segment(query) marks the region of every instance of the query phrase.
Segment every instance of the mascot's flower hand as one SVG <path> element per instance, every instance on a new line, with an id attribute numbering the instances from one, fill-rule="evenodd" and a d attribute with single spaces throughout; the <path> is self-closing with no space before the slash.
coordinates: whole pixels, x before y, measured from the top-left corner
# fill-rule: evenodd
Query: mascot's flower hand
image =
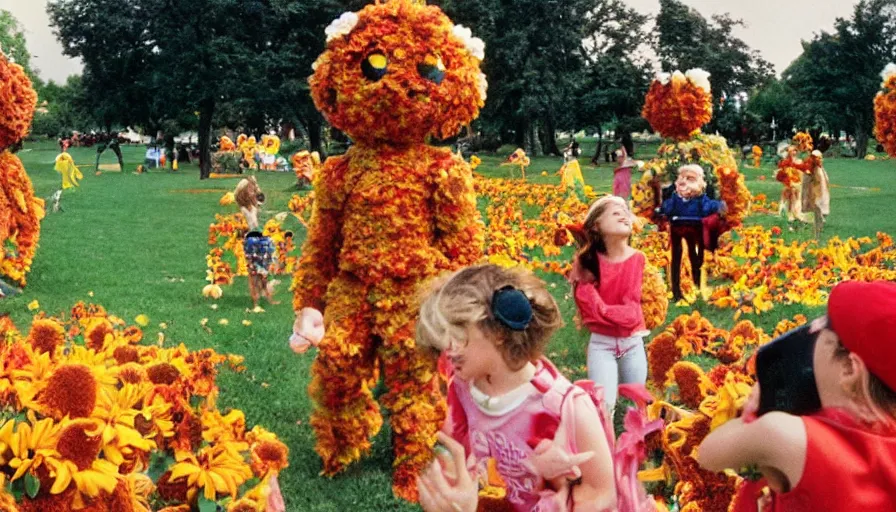
<path id="1" fill-rule="evenodd" d="M 293 328 L 293 333 L 290 339 L 290 346 L 293 351 L 299 354 L 306 352 L 312 346 L 317 346 L 323 338 L 325 333 L 322 314 L 319 310 L 311 308 L 303 308 L 297 316 Z"/>

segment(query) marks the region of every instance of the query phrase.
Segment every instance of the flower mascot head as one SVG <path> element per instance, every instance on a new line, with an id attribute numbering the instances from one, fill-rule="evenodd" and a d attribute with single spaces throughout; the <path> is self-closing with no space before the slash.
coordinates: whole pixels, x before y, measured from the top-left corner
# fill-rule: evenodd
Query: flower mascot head
<path id="1" fill-rule="evenodd" d="M 26 284 L 26 276 L 37 248 L 40 229 L 40 221 L 44 215 L 44 201 L 35 196 L 32 184 L 19 159 L 9 150 L 26 136 L 30 128 L 37 97 L 29 79 L 20 65 L 11 62 L 0 51 L 0 280 L 22 286 Z"/>
<path id="2" fill-rule="evenodd" d="M 335 475 L 370 450 L 370 439 L 381 428 L 382 418 L 370 391 L 380 374 L 388 390 L 380 399 L 390 411 L 394 456 L 393 491 L 402 498 L 416 500 L 415 476 L 430 460 L 431 447 L 445 415 L 445 404 L 438 390 L 436 362 L 415 348 L 416 292 L 421 282 L 447 270 L 473 263 L 481 257 L 483 238 L 482 224 L 477 211 L 470 167 L 447 149 L 427 145 L 428 138 L 449 138 L 476 117 L 485 100 L 486 82 L 479 69 L 485 46 L 463 26 L 455 26 L 439 8 L 410 0 L 391 0 L 370 5 L 356 13 L 345 13 L 327 29 L 327 49 L 316 61 L 310 83 L 314 103 L 332 125 L 347 133 L 355 142 L 346 154 L 328 159 L 314 181 L 315 196 L 309 232 L 294 279 L 296 318 L 291 345 L 297 353 L 318 345 L 309 392 L 316 406 L 311 420 L 326 475 Z"/>

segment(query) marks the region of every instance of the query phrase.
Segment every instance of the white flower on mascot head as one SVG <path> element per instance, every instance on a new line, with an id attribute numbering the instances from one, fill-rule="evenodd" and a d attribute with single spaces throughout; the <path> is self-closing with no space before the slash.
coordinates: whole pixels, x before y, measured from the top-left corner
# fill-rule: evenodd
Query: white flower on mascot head
<path id="1" fill-rule="evenodd" d="M 896 74 L 896 64 L 892 63 L 888 63 L 885 67 L 881 74 L 883 80 L 882 87 L 886 84 L 886 82 L 890 76 Z"/>
<path id="2" fill-rule="evenodd" d="M 483 40 L 472 35 L 472 30 L 462 25 L 455 25 L 452 30 L 452 34 L 463 43 L 466 49 L 476 58 L 481 61 L 485 59 L 485 44 Z M 487 97 L 488 82 L 485 74 L 480 72 L 478 79 L 478 90 L 483 103 Z"/>
<path id="3" fill-rule="evenodd" d="M 473 36 L 471 29 L 460 25 L 455 25 L 453 29 L 453 35 L 465 44 L 464 45 L 472 55 L 481 61 L 485 59 L 485 43 L 479 38 Z"/>
<path id="4" fill-rule="evenodd" d="M 328 43 L 334 39 L 347 35 L 352 31 L 359 21 L 359 17 L 357 13 L 353 12 L 344 12 L 339 18 L 335 20 L 325 29 L 326 41 Z"/>
<path id="5" fill-rule="evenodd" d="M 696 86 L 702 89 L 707 93 L 710 93 L 711 89 L 710 80 L 709 82 L 710 73 L 700 68 L 696 68 L 689 70 L 685 73 L 685 77 L 689 80 Z"/>

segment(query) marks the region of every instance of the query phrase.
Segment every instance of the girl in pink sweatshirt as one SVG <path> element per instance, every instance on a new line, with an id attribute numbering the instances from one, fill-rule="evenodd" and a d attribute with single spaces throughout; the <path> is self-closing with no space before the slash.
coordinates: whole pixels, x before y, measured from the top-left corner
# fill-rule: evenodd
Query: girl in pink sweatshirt
<path id="1" fill-rule="evenodd" d="M 600 199 L 591 206 L 582 227 L 582 248 L 576 256 L 570 278 L 581 321 L 591 332 L 587 355 L 588 378 L 604 388 L 605 400 L 611 411 L 615 405 L 618 384 L 645 384 L 647 375 L 647 363 L 643 338 L 647 334 L 641 305 L 642 287 L 646 265 L 645 255 L 629 246 L 633 217 L 625 200 L 615 196 L 607 196 Z"/>

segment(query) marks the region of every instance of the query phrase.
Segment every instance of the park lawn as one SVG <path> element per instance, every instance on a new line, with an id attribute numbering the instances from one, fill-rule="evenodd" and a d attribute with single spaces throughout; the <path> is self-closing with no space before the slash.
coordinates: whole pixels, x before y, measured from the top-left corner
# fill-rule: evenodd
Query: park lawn
<path id="1" fill-rule="evenodd" d="M 48 214 L 42 225 L 41 242 L 25 291 L 19 296 L 0 302 L 0 313 L 9 313 L 20 328 L 26 328 L 33 313 L 26 306 L 33 300 L 39 301 L 41 309 L 53 314 L 67 311 L 79 300 L 101 304 L 111 313 L 131 321 L 139 314 L 146 314 L 152 322 L 144 330 L 150 344 L 163 332 L 167 344 L 184 342 L 190 349 L 208 348 L 245 356 L 247 371 L 238 374 L 225 369 L 219 377 L 221 406 L 245 410 L 249 425 L 260 424 L 277 433 L 290 448 L 290 467 L 280 477 L 288 511 L 368 511 L 414 509 L 393 498 L 390 491 L 390 456 L 388 428 L 375 441 L 372 455 L 332 481 L 318 476 L 320 463 L 312 448 L 314 439 L 308 423 L 310 405 L 306 392 L 311 356 L 295 356 L 286 345 L 293 317 L 287 277 L 279 289 L 280 306 L 262 305 L 267 311 L 258 315 L 247 311 L 251 305 L 245 278 L 240 278 L 215 302 L 200 296 L 205 280 L 208 226 L 216 213 L 236 211 L 218 205 L 219 198 L 236 184 L 236 180 L 199 180 L 196 165 L 181 165 L 180 172 L 154 171 L 139 176 L 132 172 L 143 159 L 144 146 L 123 147 L 126 171 L 94 174 L 95 149 L 78 147 L 70 150 L 85 175 L 80 189 L 64 192 L 61 212 Z M 872 236 L 879 231 L 896 233 L 896 189 L 890 185 L 896 176 L 896 161 L 831 160 L 826 163 L 832 183 L 832 212 L 824 237 Z M 576 331 L 571 320 L 575 310 L 566 285 L 559 276 L 547 276 L 568 324 L 549 345 L 549 355 L 574 378 L 584 377 L 586 333 Z M 48 197 L 59 187 L 60 177 L 52 168 L 58 148 L 51 143 L 29 144 L 19 153 L 40 197 Z M 294 190 L 292 173 L 258 173 L 258 180 L 267 196 L 263 218 L 284 210 Z M 744 170 L 750 190 L 776 200 L 780 191 L 770 163 L 760 170 Z M 559 183 L 560 158 L 534 157 L 527 176 L 532 183 Z M 581 160 L 586 181 L 600 192 L 610 191 L 613 165 L 591 166 L 585 156 Z M 792 306 L 776 306 L 770 313 L 747 317 L 769 332 L 779 320 L 801 312 L 810 315 L 820 312 Z M 696 308 L 720 327 L 733 327 L 733 310 L 719 310 L 698 302 Z M 477 171 L 488 177 L 507 177 L 510 168 L 498 166 L 504 157 L 481 155 L 484 164 Z M 748 224 L 785 225 L 780 218 L 765 215 L 748 218 Z M 811 227 L 783 234 L 794 241 L 811 238 Z M 305 231 L 295 222 L 297 244 L 301 244 Z M 669 320 L 690 309 L 672 307 Z M 114 155 L 107 152 L 100 163 L 114 163 Z M 584 156 L 591 155 L 594 147 L 583 143 Z M 640 148 L 638 158 L 646 158 L 648 151 Z M 210 332 L 201 326 L 207 318 Z"/>

